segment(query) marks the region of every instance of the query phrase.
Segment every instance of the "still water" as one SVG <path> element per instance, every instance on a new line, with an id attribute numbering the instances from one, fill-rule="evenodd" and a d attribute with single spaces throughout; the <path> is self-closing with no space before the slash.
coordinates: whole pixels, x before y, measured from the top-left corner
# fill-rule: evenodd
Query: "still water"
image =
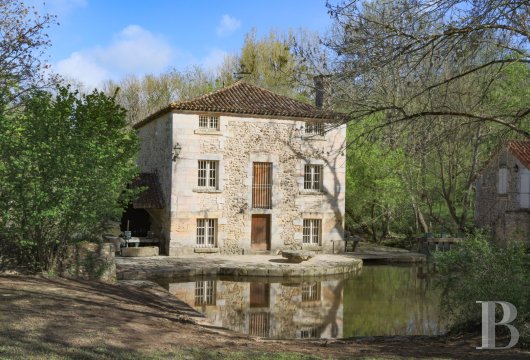
<path id="1" fill-rule="evenodd" d="M 360 273 L 338 278 L 315 278 L 309 281 L 297 282 L 279 282 L 273 279 L 259 279 L 251 281 L 243 281 L 227 279 L 198 279 L 186 282 L 162 283 L 171 293 L 205 315 L 214 325 L 227 328 L 241 333 L 271 338 L 343 338 L 355 336 L 402 335 L 431 335 L 442 334 L 445 330 L 439 311 L 439 292 L 433 288 L 433 282 L 425 266 L 365 265 Z"/>

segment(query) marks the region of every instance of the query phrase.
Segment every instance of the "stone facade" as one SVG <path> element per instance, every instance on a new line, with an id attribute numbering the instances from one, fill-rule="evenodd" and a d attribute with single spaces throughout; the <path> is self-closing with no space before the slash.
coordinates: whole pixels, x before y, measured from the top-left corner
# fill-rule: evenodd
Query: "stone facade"
<path id="1" fill-rule="evenodd" d="M 522 178 L 530 175 L 530 171 L 508 148 L 504 147 L 492 158 L 481 172 L 476 183 L 475 221 L 477 226 L 490 231 L 495 238 L 501 242 L 512 241 L 525 241 L 530 243 L 530 211 L 525 200 L 521 198 L 530 189 L 522 189 L 521 185 L 526 187 L 526 182 Z M 505 186 L 501 184 L 501 177 L 506 177 Z"/>
<path id="2" fill-rule="evenodd" d="M 334 242 L 342 242 L 343 234 L 345 203 L 345 173 L 346 159 L 344 150 L 346 131 L 345 125 L 336 126 L 322 136 L 304 134 L 304 128 L 311 119 L 265 116 L 258 116 L 182 111 L 174 111 L 152 120 L 138 129 L 141 145 L 139 164 L 142 172 L 152 172 L 158 175 L 165 201 L 164 209 L 154 211 L 149 209 L 153 232 L 164 241 L 163 252 L 170 255 L 188 254 L 200 251 L 196 246 L 197 220 L 203 218 L 216 219 L 217 225 L 215 251 L 230 254 L 252 253 L 251 240 L 251 220 L 253 214 L 269 214 L 271 221 L 270 252 L 274 253 L 282 249 L 307 249 L 328 252 L 333 252 Z M 254 162 L 272 162 L 272 209 L 252 209 L 252 171 Z M 198 160 L 212 160 L 218 162 L 218 186 L 214 191 L 198 188 Z M 322 192 L 312 192 L 304 190 L 304 164 L 322 165 Z M 318 219 L 322 220 L 321 239 L 319 245 L 303 245 L 303 218 Z M 218 116 L 220 125 L 217 130 L 199 129 L 199 115 Z M 172 149 L 178 143 L 182 149 L 177 159 L 172 156 Z"/>
<path id="3" fill-rule="evenodd" d="M 164 206 L 162 209 L 146 209 L 150 216 L 151 224 L 151 230 L 162 240 L 170 239 L 169 231 L 170 227 L 169 221 L 170 217 L 169 211 L 172 188 L 172 164 L 171 160 L 172 138 L 172 114 L 166 114 L 158 119 L 145 125 L 140 129 L 139 134 L 141 141 L 141 146 L 137 162 L 142 171 L 156 174 L 161 187 L 161 191 L 163 196 Z M 162 241 L 160 252 L 169 253 L 169 241 Z"/>

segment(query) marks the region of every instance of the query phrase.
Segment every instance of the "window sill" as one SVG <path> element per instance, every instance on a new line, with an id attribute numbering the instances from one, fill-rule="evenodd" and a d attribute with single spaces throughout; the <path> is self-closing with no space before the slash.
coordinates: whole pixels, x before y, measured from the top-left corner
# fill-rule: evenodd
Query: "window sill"
<path id="1" fill-rule="evenodd" d="M 299 195 L 325 195 L 326 193 L 324 191 L 310 190 L 300 190 L 299 193 Z"/>
<path id="2" fill-rule="evenodd" d="M 323 141 L 327 141 L 326 140 L 325 136 L 321 135 L 305 135 L 301 138 L 303 138 L 303 140 Z"/>
<path id="3" fill-rule="evenodd" d="M 221 131 L 220 130 L 212 129 L 196 129 L 195 131 L 194 129 L 194 134 L 203 135 L 215 135 L 219 136 L 223 135 Z"/>
<path id="4" fill-rule="evenodd" d="M 217 247 L 202 247 L 198 248 L 194 248 L 194 252 L 197 253 L 217 253 L 219 252 L 219 248 Z"/>
<path id="5" fill-rule="evenodd" d="M 302 250 L 311 251 L 322 251 L 323 249 L 321 245 L 311 244 L 302 244 Z"/>
<path id="6" fill-rule="evenodd" d="M 301 307 L 309 307 L 307 308 L 316 307 L 320 307 L 321 305 L 321 301 L 320 299 L 318 300 L 302 300 L 300 304 Z"/>
<path id="7" fill-rule="evenodd" d="M 195 187 L 192 191 L 198 193 L 220 193 L 223 191 L 219 189 L 205 188 Z"/>

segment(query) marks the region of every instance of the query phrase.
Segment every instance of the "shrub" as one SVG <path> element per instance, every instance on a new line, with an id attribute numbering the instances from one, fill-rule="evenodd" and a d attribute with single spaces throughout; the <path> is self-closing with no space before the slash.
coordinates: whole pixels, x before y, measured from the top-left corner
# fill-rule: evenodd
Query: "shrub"
<path id="1" fill-rule="evenodd" d="M 441 303 L 443 312 L 449 316 L 451 323 L 450 331 L 476 331 L 481 329 L 481 306 L 475 301 L 508 301 L 516 306 L 518 314 L 514 324 L 521 334 L 520 343 L 526 346 L 530 346 L 530 266 L 528 256 L 525 252 L 525 247 L 518 243 L 510 243 L 505 246 L 500 246 L 481 234 L 467 238 L 459 247 L 450 251 L 436 254 L 435 259 L 439 272 L 439 284 L 443 290 Z M 499 322 L 501 314 L 497 314 Z M 499 330 L 506 328 L 501 326 Z"/>
<path id="2" fill-rule="evenodd" d="M 108 220 L 119 217 L 132 192 L 127 190 L 127 185 L 137 173 L 135 159 L 139 143 L 133 130 L 127 128 L 124 109 L 117 105 L 114 98 L 96 91 L 88 95 L 81 95 L 71 92 L 69 88 L 58 87 L 54 94 L 44 91 L 34 90 L 23 100 L 19 108 L 9 112 L 0 110 L 0 253 L 3 261 L 9 261 L 36 271 L 48 271 L 54 269 L 65 252 L 67 245 L 95 236 L 102 232 Z"/>

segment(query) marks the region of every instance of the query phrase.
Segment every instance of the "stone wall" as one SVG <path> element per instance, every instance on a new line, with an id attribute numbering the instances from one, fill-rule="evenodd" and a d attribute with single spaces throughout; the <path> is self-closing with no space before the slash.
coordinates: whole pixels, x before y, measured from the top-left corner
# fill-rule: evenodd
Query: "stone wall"
<path id="1" fill-rule="evenodd" d="M 138 130 L 138 135 L 140 139 L 141 148 L 138 158 L 138 164 L 142 172 L 156 173 L 161 187 L 165 207 L 162 209 L 146 209 L 151 218 L 151 229 L 155 234 L 155 236 L 162 240 L 160 251 L 167 254 L 169 253 L 169 240 L 170 236 L 169 231 L 170 226 L 169 219 L 172 173 L 172 129 L 171 114 L 163 116 L 156 120 L 148 123 Z"/>
<path id="2" fill-rule="evenodd" d="M 98 243 L 80 243 L 68 246 L 66 255 L 60 267 L 59 273 L 65 277 L 78 279 L 95 280 L 110 282 L 116 281 L 116 268 L 115 261 L 114 244 L 106 243 L 96 244 Z"/>
<path id="3" fill-rule="evenodd" d="M 342 240 L 344 222 L 345 166 L 346 159 L 342 150 L 345 142 L 345 126 L 341 126 L 322 137 L 304 138 L 302 129 L 306 122 L 283 119 L 220 116 L 220 131 L 206 131 L 198 130 L 198 114 L 173 114 L 173 144 L 178 142 L 183 148 L 181 157 L 173 163 L 171 201 L 170 256 L 194 252 L 196 236 L 196 218 L 218 218 L 217 245 L 221 253 L 250 253 L 251 219 L 252 214 L 270 214 L 272 223 L 271 250 L 275 252 L 284 249 L 302 248 L 302 219 L 306 217 L 323 219 L 322 244 L 316 250 L 331 252 L 333 240 Z M 273 209 L 251 209 L 252 162 L 273 162 Z M 219 191 L 205 191 L 197 188 L 197 172 L 198 160 L 217 160 L 220 166 Z M 311 193 L 303 191 L 303 172 L 305 163 L 324 165 L 323 181 L 324 193 Z"/>
<path id="4" fill-rule="evenodd" d="M 502 149 L 499 153 L 490 160 L 487 165 L 482 171 L 476 183 L 475 222 L 477 226 L 490 232 L 497 239 L 502 242 L 509 241 L 526 241 L 530 242 L 530 209 L 520 209 L 519 195 L 520 191 L 519 173 L 526 167 L 506 149 Z M 507 189 L 506 194 L 499 194 L 497 189 L 498 183 L 499 169 L 502 167 L 506 168 L 508 173 Z"/>

